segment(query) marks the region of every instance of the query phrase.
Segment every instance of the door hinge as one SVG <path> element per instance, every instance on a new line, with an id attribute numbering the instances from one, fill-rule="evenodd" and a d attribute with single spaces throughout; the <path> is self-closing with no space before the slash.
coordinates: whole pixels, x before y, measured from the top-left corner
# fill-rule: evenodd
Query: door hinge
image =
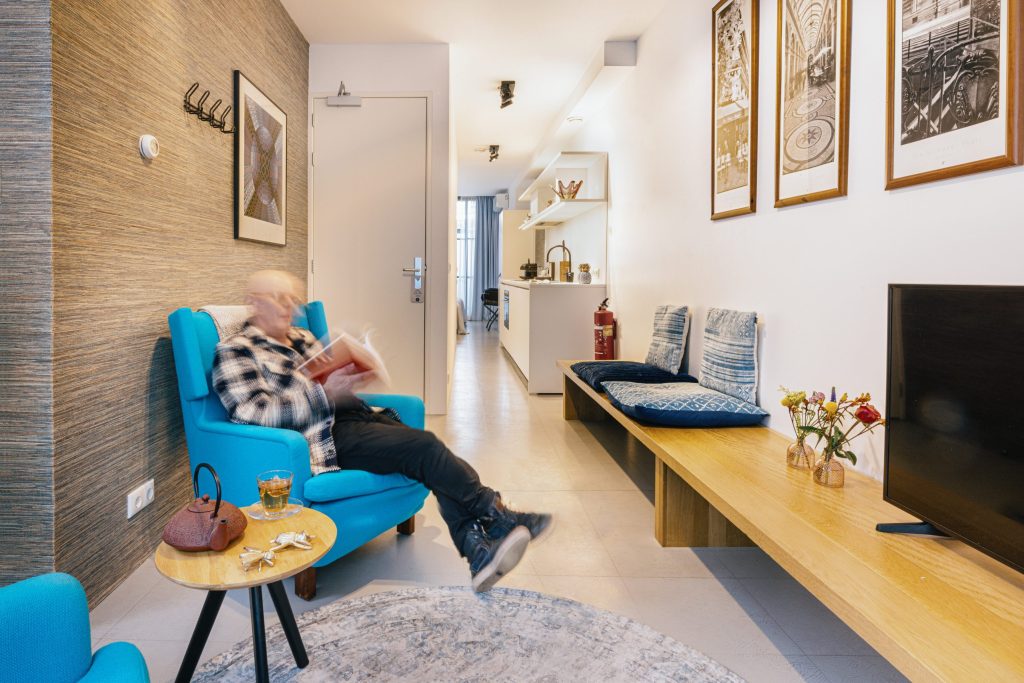
<path id="1" fill-rule="evenodd" d="M 310 272 L 313 273 L 315 272 L 314 260 L 311 259 L 310 262 Z"/>
<path id="2" fill-rule="evenodd" d="M 311 158 L 310 164 L 311 166 L 315 166 L 315 153 L 311 153 L 310 156 L 310 160 Z"/>

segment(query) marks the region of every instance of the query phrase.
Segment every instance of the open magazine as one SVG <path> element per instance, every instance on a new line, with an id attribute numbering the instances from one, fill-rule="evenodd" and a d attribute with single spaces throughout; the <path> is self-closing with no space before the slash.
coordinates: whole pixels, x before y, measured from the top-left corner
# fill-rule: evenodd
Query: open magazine
<path id="1" fill-rule="evenodd" d="M 300 365 L 298 369 L 315 381 L 323 384 L 332 372 L 354 362 L 359 372 L 373 371 L 375 375 L 374 381 L 382 383 L 386 386 L 390 384 L 390 378 L 383 360 L 378 352 L 370 345 L 369 340 L 361 341 L 344 332 L 324 346 L 322 350 Z"/>

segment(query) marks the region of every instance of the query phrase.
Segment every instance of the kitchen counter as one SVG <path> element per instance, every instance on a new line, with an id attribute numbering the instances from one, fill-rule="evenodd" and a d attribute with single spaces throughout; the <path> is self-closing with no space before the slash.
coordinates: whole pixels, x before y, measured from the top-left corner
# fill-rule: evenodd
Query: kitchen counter
<path id="1" fill-rule="evenodd" d="M 526 381 L 529 393 L 561 393 L 563 385 L 557 361 L 563 359 L 593 357 L 593 313 L 606 296 L 606 285 L 511 279 L 502 279 L 499 290 L 499 340 Z"/>

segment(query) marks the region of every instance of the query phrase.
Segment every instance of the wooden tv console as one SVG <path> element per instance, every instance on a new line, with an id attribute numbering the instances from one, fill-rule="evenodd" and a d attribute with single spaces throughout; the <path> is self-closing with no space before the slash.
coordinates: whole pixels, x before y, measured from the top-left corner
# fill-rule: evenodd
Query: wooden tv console
<path id="1" fill-rule="evenodd" d="M 624 415 L 571 371 L 572 361 L 558 361 L 564 376 L 563 408 L 565 420 L 615 420 L 654 453 L 656 460 L 655 535 L 664 546 L 730 546 L 756 544 L 911 680 L 1024 682 L 1024 575 L 957 541 L 876 533 L 876 522 L 917 521 L 882 499 L 882 483 L 848 470 L 844 489 L 831 489 L 814 484 L 809 473 L 785 466 L 786 438 L 764 427 L 700 429 L 644 426 Z"/>

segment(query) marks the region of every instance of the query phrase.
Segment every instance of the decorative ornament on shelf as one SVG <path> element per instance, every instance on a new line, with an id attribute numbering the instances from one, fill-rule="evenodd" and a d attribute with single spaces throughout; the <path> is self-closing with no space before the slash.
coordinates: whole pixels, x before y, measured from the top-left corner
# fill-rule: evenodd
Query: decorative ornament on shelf
<path id="1" fill-rule="evenodd" d="M 787 449 L 787 465 L 796 469 L 811 469 L 816 459 L 816 454 L 814 450 L 806 441 L 809 432 L 801 430 L 804 426 L 816 424 L 818 415 L 817 406 L 824 402 L 824 394 L 815 391 L 809 398 L 805 391 L 792 391 L 780 385 L 779 390 L 785 394 L 781 401 L 782 405 L 787 408 L 796 439 Z"/>
<path id="2" fill-rule="evenodd" d="M 583 180 L 575 181 L 570 181 L 567 186 L 560 179 L 557 183 L 557 188 L 554 186 L 549 186 L 561 200 L 571 200 L 575 199 L 583 184 Z"/>
<path id="3" fill-rule="evenodd" d="M 848 459 L 855 465 L 857 460 L 856 455 L 849 448 L 850 441 L 885 424 L 881 414 L 871 403 L 871 394 L 865 393 L 851 400 L 845 392 L 837 401 L 836 391 L 833 386 L 829 401 L 824 401 L 824 395 L 817 392 L 810 398 L 823 400 L 807 403 L 814 406 L 815 415 L 810 423 L 805 423 L 798 427 L 798 433 L 813 434 L 818 437 L 818 444 L 823 444 L 822 455 L 813 468 L 813 481 L 822 485 L 837 488 L 844 486 L 845 475 L 843 466 L 838 459 Z"/>
<path id="4" fill-rule="evenodd" d="M 592 281 L 592 275 L 590 271 L 590 264 L 584 263 L 580 263 L 579 268 L 580 272 L 578 278 L 580 284 L 589 285 Z"/>

